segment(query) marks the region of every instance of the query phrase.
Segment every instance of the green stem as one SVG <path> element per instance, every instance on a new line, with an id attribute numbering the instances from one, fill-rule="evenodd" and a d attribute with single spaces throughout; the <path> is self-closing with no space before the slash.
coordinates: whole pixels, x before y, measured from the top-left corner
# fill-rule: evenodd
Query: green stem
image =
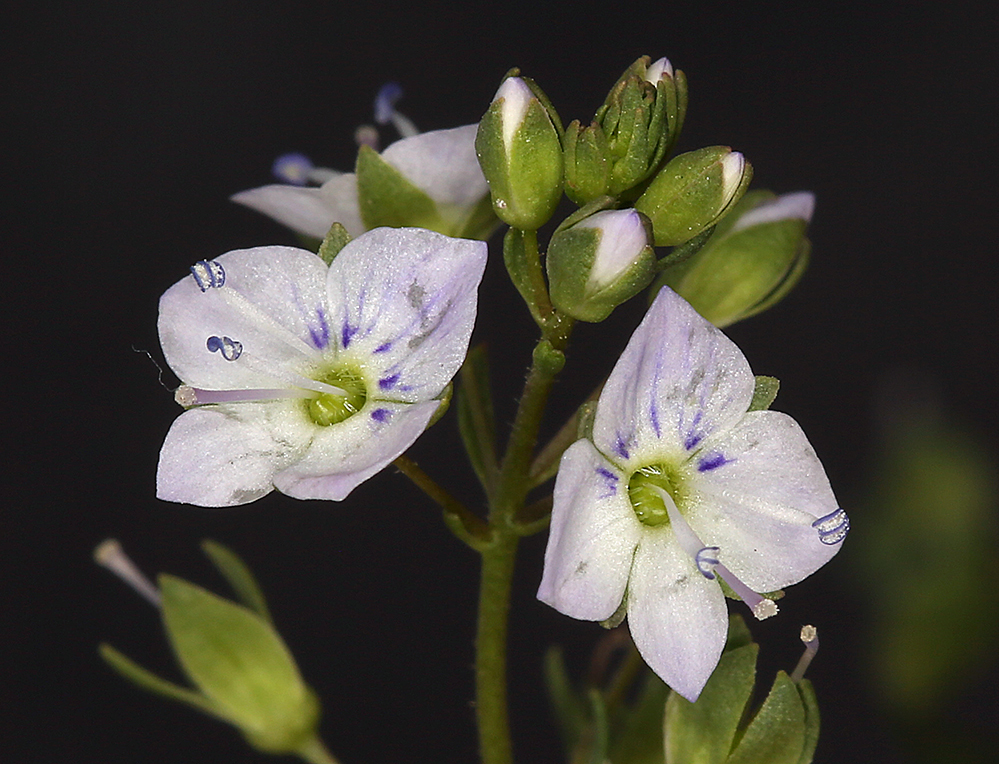
<path id="1" fill-rule="evenodd" d="M 402 454 L 393 461 L 394 466 L 408 478 L 430 498 L 442 508 L 446 525 L 463 541 L 474 548 L 478 548 L 479 544 L 489 538 L 489 529 L 481 519 L 465 507 L 461 502 L 440 486 L 414 461 Z"/>
<path id="2" fill-rule="evenodd" d="M 510 598 L 518 541 L 518 536 L 504 532 L 489 549 L 483 550 L 476 643 L 476 707 L 482 764 L 511 764 L 513 760 L 508 713 L 506 671 L 506 651 Z"/>
<path id="3" fill-rule="evenodd" d="M 529 490 L 527 475 L 541 420 L 554 379 L 564 363 L 563 349 L 568 340 L 572 322 L 553 321 L 543 340 L 535 348 L 532 365 L 518 407 L 501 467 L 498 484 L 489 510 L 489 525 L 493 533 L 492 543 L 481 547 L 482 565 L 476 644 L 476 697 L 482 764 L 513 764 L 507 704 L 506 653 L 509 608 L 518 539 L 515 520 Z"/>

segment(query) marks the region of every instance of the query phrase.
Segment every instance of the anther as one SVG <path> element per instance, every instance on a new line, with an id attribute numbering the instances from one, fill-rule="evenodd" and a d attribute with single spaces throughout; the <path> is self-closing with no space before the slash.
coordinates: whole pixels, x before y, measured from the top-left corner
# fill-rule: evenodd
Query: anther
<path id="1" fill-rule="evenodd" d="M 802 627 L 800 634 L 800 639 L 805 645 L 805 651 L 799 660 L 795 668 L 790 677 L 793 682 L 797 683 L 801 681 L 809 665 L 817 652 L 819 645 L 817 630 L 814 626 L 808 625 Z"/>
<path id="2" fill-rule="evenodd" d="M 320 185 L 343 173 L 327 168 L 315 166 L 306 155 L 295 152 L 279 156 L 272 165 L 272 172 L 276 178 L 285 183 L 298 186 L 304 186 L 311 182 Z"/>
<path id="3" fill-rule="evenodd" d="M 95 561 L 112 572 L 158 608 L 161 601 L 160 593 L 153 583 L 145 576 L 124 552 L 119 542 L 114 539 L 107 539 L 96 547 L 94 554 Z"/>
<path id="4" fill-rule="evenodd" d="M 210 352 L 220 352 L 223 358 L 228 361 L 235 361 L 242 354 L 243 348 L 242 343 L 234 340 L 226 336 L 221 337 L 215 336 L 210 336 L 207 340 L 206 344 L 207 348 Z"/>
<path id="5" fill-rule="evenodd" d="M 823 544 L 834 545 L 842 541 L 846 536 L 850 528 L 849 518 L 843 508 L 839 508 L 833 512 L 814 521 L 811 526 L 818 531 L 819 539 Z"/>
<path id="6" fill-rule="evenodd" d="M 403 95 L 402 87 L 397 83 L 391 82 L 383 85 L 376 96 L 375 105 L 375 121 L 379 124 L 386 124 L 391 121 L 393 125 L 402 137 L 410 137 L 420 133 L 413 122 L 395 109 L 395 104 Z"/>
<path id="7" fill-rule="evenodd" d="M 698 551 L 695 557 L 695 562 L 701 574 L 706 578 L 713 581 L 715 578 L 714 570 L 720 561 L 717 557 L 718 552 L 720 551 L 720 547 L 704 547 Z"/>
<path id="8" fill-rule="evenodd" d="M 190 270 L 197 285 L 202 292 L 206 292 L 211 288 L 218 288 L 223 286 L 225 282 L 225 271 L 222 265 L 214 260 L 202 260 L 191 266 Z"/>

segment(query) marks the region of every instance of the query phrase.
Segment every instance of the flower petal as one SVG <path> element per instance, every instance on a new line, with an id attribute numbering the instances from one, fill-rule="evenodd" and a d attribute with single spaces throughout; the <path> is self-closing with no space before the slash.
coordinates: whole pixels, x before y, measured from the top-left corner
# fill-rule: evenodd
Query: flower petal
<path id="1" fill-rule="evenodd" d="M 175 420 L 168 433 L 160 453 L 157 474 L 157 497 L 164 500 L 210 507 L 232 506 L 251 502 L 272 491 L 274 474 L 296 459 L 308 444 L 309 428 L 297 419 L 285 402 L 191 409 Z"/>
<path id="2" fill-rule="evenodd" d="M 202 292 L 192 276 L 187 276 L 165 292 L 160 301 L 158 326 L 161 344 L 168 364 L 185 384 L 208 389 L 248 389 L 274 387 L 274 378 L 262 372 L 260 368 L 277 369 L 298 368 L 324 348 L 322 336 L 329 335 L 326 302 L 327 266 L 312 252 L 288 247 L 261 247 L 226 253 L 215 260 L 225 271 L 225 285 Z M 229 361 L 222 353 L 210 350 L 207 343 L 211 336 L 230 338 L 241 345 L 241 357 Z M 220 290 L 227 290 L 235 299 L 228 299 Z"/>
<path id="3" fill-rule="evenodd" d="M 307 452 L 301 460 L 277 474 L 273 482 L 283 493 L 299 499 L 313 499 L 342 500 L 358 485 L 387 466 L 391 461 L 403 453 L 422 433 L 439 405 L 437 401 L 415 404 L 373 402 L 342 423 L 319 429 Z"/>
<path id="4" fill-rule="evenodd" d="M 463 218 L 467 211 L 488 193 L 489 189 L 481 170 L 475 151 L 476 124 L 445 130 L 431 131 L 397 141 L 386 148 L 381 156 L 434 200 L 445 219 L 459 213 Z"/>
<path id="5" fill-rule="evenodd" d="M 812 523 L 839 508 L 822 465 L 799 425 L 790 417 L 777 411 L 749 412 L 740 423 L 717 438 L 707 442 L 700 456 L 693 458 L 685 483 L 691 490 L 683 509 L 691 526 L 707 545 L 720 547 L 721 561 L 751 588 L 760 591 L 772 591 L 802 580 L 830 560 L 842 545 L 824 545 Z"/>
<path id="6" fill-rule="evenodd" d="M 352 174 L 341 174 L 326 182 L 321 188 L 305 187 L 283 184 L 272 184 L 240 192 L 229 197 L 233 201 L 251 208 L 268 216 L 297 232 L 320 240 L 324 238 L 333 222 L 340 222 L 352 236 L 359 236 L 365 229 L 361 221 L 357 198 L 356 177 Z"/>
<path id="7" fill-rule="evenodd" d="M 437 396 L 460 367 L 465 355 L 476 312 L 477 288 L 485 267 L 487 246 L 484 242 L 456 239 L 418 228 L 379 228 L 351 241 L 331 264 L 328 280 L 329 302 L 334 310 L 330 325 L 345 360 L 353 360 L 378 376 L 379 393 L 384 399 L 411 402 L 428 400 Z"/>
<path id="8" fill-rule="evenodd" d="M 674 690 L 692 702 L 696 700 L 718 662 L 726 640 L 728 618 L 724 597 L 717 582 L 709 580 L 699 573 L 689 556 L 682 550 L 673 533 L 665 526 L 660 532 L 650 531 L 644 534 L 636 552 L 628 588 L 628 624 L 635 645 L 650 668 Z"/>
<path id="9" fill-rule="evenodd" d="M 695 311 L 691 306 L 668 287 L 663 287 L 615 366 L 599 399 L 594 422 L 593 437 L 597 448 L 621 465 L 641 466 L 660 459 L 683 459 L 713 433 L 722 432 L 734 425 L 747 410 L 752 397 L 755 381 L 747 361 L 736 345 Z"/>
<path id="10" fill-rule="evenodd" d="M 615 467 L 600 455 L 588 440 L 579 440 L 564 453 L 556 480 L 550 533 L 546 550 L 543 575 L 537 596 L 540 600 L 571 617 L 589 620 L 604 620 L 613 615 L 623 598 L 635 549 L 642 535 L 641 527 L 631 507 L 623 477 Z"/>

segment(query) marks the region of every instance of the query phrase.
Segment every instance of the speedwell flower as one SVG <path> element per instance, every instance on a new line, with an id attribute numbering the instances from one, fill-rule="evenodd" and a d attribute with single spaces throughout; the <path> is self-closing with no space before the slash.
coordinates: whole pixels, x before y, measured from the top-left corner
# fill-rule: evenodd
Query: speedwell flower
<path id="1" fill-rule="evenodd" d="M 755 379 L 741 351 L 670 289 L 663 288 L 614 368 L 598 400 L 591 439 L 579 440 L 564 453 L 554 489 L 554 508 L 539 598 L 563 613 L 579 619 L 604 621 L 625 610 L 633 640 L 649 666 L 680 695 L 695 700 L 717 663 L 726 640 L 728 618 L 719 576 L 761 619 L 777 612 L 775 604 L 757 593 L 778 590 L 810 575 L 835 555 L 850 525 L 837 503 L 822 466 L 798 424 L 784 413 L 750 410 Z"/>
<path id="2" fill-rule="evenodd" d="M 156 494 L 162 499 L 205 506 L 227 506 L 251 502 L 276 488 L 292 497 L 340 500 L 406 450 L 424 430 L 439 405 L 438 398 L 464 359 L 476 312 L 476 291 L 486 262 L 486 245 L 418 229 L 379 228 L 346 244 L 329 267 L 312 252 L 288 247 L 264 247 L 235 251 L 192 266 L 190 275 L 171 287 L 160 300 L 159 333 L 166 360 L 184 384 L 177 391 L 177 400 L 188 409 L 174 423 L 160 452 Z"/>
<path id="3" fill-rule="evenodd" d="M 434 212 L 428 219 L 425 209 L 420 208 L 421 220 L 411 222 L 450 235 L 485 239 L 495 227 L 495 220 L 488 212 L 488 187 L 480 169 L 475 150 L 476 124 L 456 128 L 422 133 L 393 142 L 380 155 L 382 160 L 396 170 L 415 192 L 424 194 Z M 359 198 L 358 175 L 354 173 L 337 174 L 318 187 L 289 184 L 271 184 L 232 195 L 232 200 L 265 214 L 301 234 L 322 240 L 334 222 L 340 222 L 353 237 L 377 225 L 367 221 Z"/>

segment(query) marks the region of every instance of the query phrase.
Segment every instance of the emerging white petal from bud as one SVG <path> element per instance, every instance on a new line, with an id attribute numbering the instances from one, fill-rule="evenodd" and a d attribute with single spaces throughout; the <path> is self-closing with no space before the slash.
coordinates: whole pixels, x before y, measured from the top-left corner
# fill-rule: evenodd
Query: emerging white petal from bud
<path id="1" fill-rule="evenodd" d="M 800 219 L 806 222 L 810 222 L 815 207 L 815 194 L 803 191 L 784 194 L 773 200 L 762 204 L 743 215 L 734 223 L 729 232 L 730 234 L 756 225 L 786 220 Z"/>
<path id="2" fill-rule="evenodd" d="M 607 210 L 596 213 L 576 225 L 580 228 L 592 228 L 600 230 L 600 238 L 587 284 L 588 291 L 597 292 L 609 285 L 630 266 L 649 244 L 646 229 L 639 214 L 633 208 L 623 210 Z"/>
<path id="3" fill-rule="evenodd" d="M 524 120 L 528 107 L 535 96 L 525 82 L 520 77 L 509 77 L 502 83 L 493 100 L 495 102 L 502 99 L 503 104 L 502 109 L 503 142 L 508 151 L 512 144 L 514 135 Z"/>
<path id="4" fill-rule="evenodd" d="M 662 57 L 649 66 L 645 75 L 646 80 L 654 85 L 665 77 L 672 78 L 674 71 L 670 62 L 667 58 Z"/>
<path id="5" fill-rule="evenodd" d="M 731 152 L 722 159 L 722 195 L 723 201 L 722 208 L 726 207 L 739 188 L 745 173 L 746 164 L 745 157 L 739 152 Z"/>

